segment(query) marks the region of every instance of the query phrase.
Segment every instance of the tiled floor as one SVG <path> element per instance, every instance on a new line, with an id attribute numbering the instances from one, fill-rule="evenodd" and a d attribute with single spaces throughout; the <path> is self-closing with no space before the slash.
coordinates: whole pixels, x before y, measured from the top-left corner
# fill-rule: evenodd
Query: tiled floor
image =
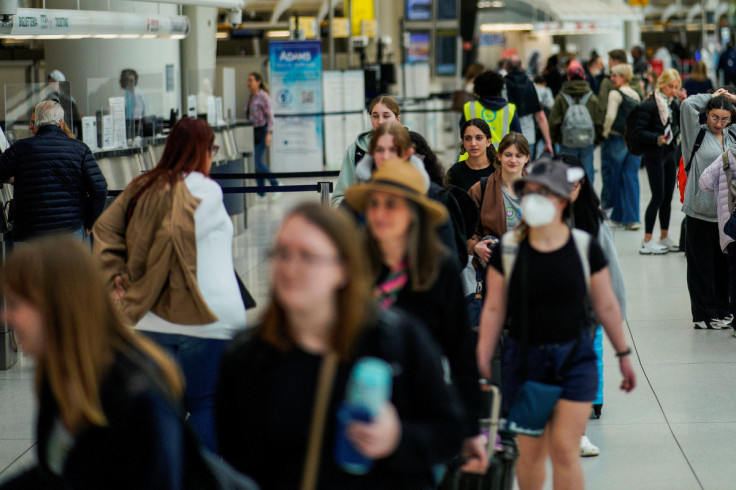
<path id="1" fill-rule="evenodd" d="M 601 448 L 601 456 L 582 460 L 588 489 L 621 489 L 672 490 L 703 489 L 723 490 L 736 488 L 736 465 L 732 467 L 730 458 L 736 451 L 736 379 L 731 370 L 736 368 L 736 341 L 729 331 L 694 331 L 690 322 L 689 302 L 685 280 L 685 260 L 683 254 L 660 256 L 640 256 L 637 251 L 644 232 L 623 231 L 615 229 L 615 239 L 627 285 L 628 316 L 625 328 L 634 353 L 632 357 L 638 376 L 638 388 L 628 396 L 618 390 L 620 377 L 610 345 L 605 348 L 605 400 L 602 419 L 589 422 L 588 433 L 590 439 Z M 0 373 L 0 479 L 33 461 L 32 438 L 33 398 L 31 386 L 32 368 L 26 359 L 9 371 Z M 267 296 L 268 274 L 265 252 L 281 217 L 299 199 L 319 199 L 316 194 L 284 194 L 275 201 L 262 200 L 250 209 L 248 231 L 235 239 L 236 267 L 262 308 Z M 681 215 L 678 202 L 674 207 L 672 225 L 674 239 L 678 238 Z M 643 214 L 650 194 L 645 175 L 640 173 Z M 251 321 L 257 317 L 257 309 L 248 313 Z"/>

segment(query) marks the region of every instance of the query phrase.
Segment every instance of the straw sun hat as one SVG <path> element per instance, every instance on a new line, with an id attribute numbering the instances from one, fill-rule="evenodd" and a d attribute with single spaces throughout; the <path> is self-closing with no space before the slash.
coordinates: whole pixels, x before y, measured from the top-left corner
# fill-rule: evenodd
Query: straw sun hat
<path id="1" fill-rule="evenodd" d="M 441 204 L 426 197 L 425 182 L 419 170 L 413 167 L 410 163 L 400 160 L 387 160 L 380 169 L 375 171 L 370 181 L 352 186 L 345 192 L 345 198 L 349 205 L 358 212 L 365 213 L 370 193 L 374 191 L 382 191 L 397 195 L 412 201 L 420 206 L 434 225 L 442 224 L 448 217 L 447 209 Z"/>

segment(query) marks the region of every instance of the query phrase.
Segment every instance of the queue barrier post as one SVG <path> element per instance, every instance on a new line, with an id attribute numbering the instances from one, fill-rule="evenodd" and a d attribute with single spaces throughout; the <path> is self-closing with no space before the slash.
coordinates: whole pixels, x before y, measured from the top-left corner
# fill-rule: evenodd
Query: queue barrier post
<path id="1" fill-rule="evenodd" d="M 318 184 L 318 190 L 320 194 L 321 202 L 322 205 L 329 206 L 330 194 L 332 191 L 333 183 L 329 182 L 320 181 Z"/>

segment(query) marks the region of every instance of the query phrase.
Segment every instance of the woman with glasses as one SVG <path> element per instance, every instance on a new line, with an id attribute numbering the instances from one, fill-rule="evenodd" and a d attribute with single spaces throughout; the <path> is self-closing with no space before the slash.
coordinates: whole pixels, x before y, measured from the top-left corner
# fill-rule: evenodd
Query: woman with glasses
<path id="1" fill-rule="evenodd" d="M 175 125 L 167 139 L 162 158 L 154 169 L 134 179 L 97 221 L 94 227 L 94 251 L 108 288 L 128 322 L 138 331 L 168 350 L 181 366 L 186 382 L 185 400 L 190 422 L 203 444 L 214 452 L 217 448 L 213 424 L 214 391 L 220 360 L 225 345 L 246 323 L 245 311 L 233 267 L 232 246 L 233 226 L 222 200 L 222 189 L 209 176 L 214 150 L 214 134 L 207 122 L 200 119 L 183 118 Z"/>
<path id="2" fill-rule="evenodd" d="M 405 490 L 433 488 L 432 467 L 452 456 L 460 446 L 460 419 L 450 386 L 445 382 L 440 354 L 429 335 L 401 312 L 377 308 L 372 296 L 365 249 L 357 238 L 358 229 L 346 214 L 314 203 L 306 203 L 286 214 L 270 254 L 272 294 L 260 325 L 238 337 L 229 347 L 221 369 L 217 401 L 217 428 L 223 456 L 234 467 L 255 479 L 264 489 L 390 489 Z M 368 356 L 390 363 L 392 388 L 387 401 L 379 399 L 380 407 L 371 422 L 348 421 L 345 435 L 357 452 L 375 463 L 355 475 L 337 463 L 342 454 L 337 448 L 338 408 L 348 395 L 350 371 L 357 361 Z M 315 394 L 324 366 L 336 363 L 336 373 L 327 377 L 326 403 L 323 410 L 316 409 Z M 324 419 L 321 442 L 309 436 L 315 422 L 314 410 Z M 306 487 L 306 468 L 316 471 L 314 486 Z"/>
<path id="3" fill-rule="evenodd" d="M 687 281 L 690 298 L 693 324 L 695 329 L 716 329 L 729 328 L 732 317 L 729 312 L 728 279 L 728 261 L 720 246 L 716 195 L 699 188 L 699 180 L 706 168 L 736 143 L 736 135 L 730 127 L 733 117 L 735 96 L 722 88 L 713 94 L 699 94 L 688 97 L 681 105 L 682 156 L 686 167 L 690 161 L 682 209 L 686 216 L 686 230 L 685 253 L 687 261 Z M 701 125 L 699 116 L 705 111 L 706 123 Z"/>
<path id="4" fill-rule="evenodd" d="M 484 303 L 477 349 L 478 366 L 482 377 L 490 379 L 492 357 L 501 334 L 505 328 L 502 359 L 502 401 L 511 421 L 517 396 L 525 390 L 529 381 L 560 387 L 561 392 L 545 425 L 534 436 L 511 423 L 506 427 L 518 433 L 519 457 L 517 463 L 517 478 L 520 490 L 540 489 L 544 486 L 546 459 L 551 458 L 555 489 L 583 488 L 583 474 L 580 465 L 580 439 L 590 415 L 597 384 L 596 354 L 593 349 L 594 331 L 590 308 L 601 322 L 618 357 L 623 380 L 621 390 L 632 391 L 636 383 L 622 326 L 622 318 L 611 284 L 606 259 L 596 240 L 583 232 L 575 237 L 566 222 L 570 214 L 570 197 L 574 183 L 584 177 L 584 171 L 546 158 L 533 164 L 528 174 L 513 185 L 521 198 L 522 224 L 503 236 L 501 244 L 491 256 L 486 282 L 489 292 Z M 581 251 L 583 243 L 589 244 L 584 255 Z"/>

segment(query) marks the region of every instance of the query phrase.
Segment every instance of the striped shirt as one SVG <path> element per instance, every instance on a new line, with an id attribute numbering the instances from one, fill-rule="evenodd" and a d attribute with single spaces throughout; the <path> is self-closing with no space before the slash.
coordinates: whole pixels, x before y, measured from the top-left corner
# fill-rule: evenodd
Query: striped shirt
<path id="1" fill-rule="evenodd" d="M 269 132 L 273 131 L 274 120 L 270 94 L 261 89 L 257 93 L 251 96 L 247 107 L 245 108 L 246 112 L 246 117 L 251 120 L 256 128 L 260 127 L 267 126 Z"/>

